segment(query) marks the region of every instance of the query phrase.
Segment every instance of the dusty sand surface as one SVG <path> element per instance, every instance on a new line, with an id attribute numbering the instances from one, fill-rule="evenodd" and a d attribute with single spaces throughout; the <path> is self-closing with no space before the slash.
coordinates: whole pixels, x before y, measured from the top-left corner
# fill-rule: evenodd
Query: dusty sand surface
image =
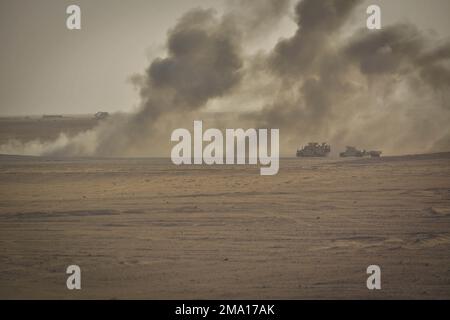
<path id="1" fill-rule="evenodd" d="M 450 298 L 450 153 L 434 155 L 354 160 L 324 159 L 283 159 L 277 176 L 260 176 L 258 167 L 247 166 L 175 166 L 165 159 L 57 159 L 0 156 L 0 298 L 190 298 L 266 298 L 270 299 L 289 298 L 375 298 Z M 75 263 L 82 268 L 82 291 L 67 291 L 65 268 Z M 369 291 L 366 287 L 366 267 L 372 264 L 380 265 L 382 272 L 382 291 Z"/>

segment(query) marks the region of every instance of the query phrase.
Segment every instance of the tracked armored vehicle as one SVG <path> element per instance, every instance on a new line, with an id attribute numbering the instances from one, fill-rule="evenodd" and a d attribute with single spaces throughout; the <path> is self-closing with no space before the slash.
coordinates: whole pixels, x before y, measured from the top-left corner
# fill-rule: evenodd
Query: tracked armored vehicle
<path id="1" fill-rule="evenodd" d="M 365 150 L 359 150 L 356 148 L 352 146 L 347 146 L 345 151 L 340 153 L 340 157 L 362 157 L 367 155 Z"/>
<path id="2" fill-rule="evenodd" d="M 382 152 L 373 150 L 374 151 L 359 150 L 356 148 L 352 146 L 347 146 L 345 151 L 340 153 L 340 157 L 362 157 L 366 156 L 375 157 L 380 157 Z"/>
<path id="3" fill-rule="evenodd" d="M 368 152 L 371 157 L 380 157 L 382 153 L 382 151 L 378 151 L 372 150 L 374 151 L 370 151 Z"/>

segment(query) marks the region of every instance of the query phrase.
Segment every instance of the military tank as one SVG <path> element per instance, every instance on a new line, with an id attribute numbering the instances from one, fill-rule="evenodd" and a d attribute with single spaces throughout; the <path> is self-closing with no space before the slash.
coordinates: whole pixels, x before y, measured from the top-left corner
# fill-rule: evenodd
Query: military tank
<path id="1" fill-rule="evenodd" d="M 380 157 L 382 153 L 382 151 L 380 151 L 372 150 L 374 151 L 370 151 L 368 152 L 371 157 Z"/>
<path id="2" fill-rule="evenodd" d="M 330 145 L 329 145 L 325 143 L 320 144 L 316 142 L 310 142 L 305 146 L 301 149 L 298 149 L 296 155 L 298 157 L 325 157 L 330 153 L 331 149 Z"/>
<path id="3" fill-rule="evenodd" d="M 367 155 L 366 151 L 364 150 L 359 150 L 355 147 L 351 146 L 346 146 L 346 150 L 345 151 L 340 153 L 340 157 L 362 157 Z"/>
<path id="4" fill-rule="evenodd" d="M 374 151 L 359 150 L 356 148 L 352 146 L 347 146 L 345 151 L 340 153 L 340 157 L 362 157 L 366 156 L 375 157 L 380 157 L 382 152 L 373 150 Z"/>

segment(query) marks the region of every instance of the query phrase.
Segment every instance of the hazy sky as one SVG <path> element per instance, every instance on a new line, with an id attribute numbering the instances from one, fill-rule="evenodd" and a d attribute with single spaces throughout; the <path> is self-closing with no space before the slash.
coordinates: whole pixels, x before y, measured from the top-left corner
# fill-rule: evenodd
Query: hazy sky
<path id="1" fill-rule="evenodd" d="M 101 110 L 110 111 L 131 111 L 139 102 L 139 96 L 129 81 L 131 75 L 143 72 L 153 58 L 164 53 L 164 45 L 167 30 L 172 27 L 183 13 L 193 7 L 212 7 L 221 11 L 228 6 L 225 0 L 128 0 L 65 1 L 59 0 L 0 0 L 0 115 L 16 115 L 54 113 L 68 114 L 91 113 Z M 450 23 L 448 17 L 450 10 L 450 0 L 371 0 L 366 3 L 380 4 L 382 9 L 382 21 L 384 25 L 401 21 L 413 21 L 421 30 L 434 31 L 439 38 L 450 38 Z M 296 26 L 288 15 L 280 24 L 277 30 L 253 45 L 262 49 L 271 47 L 279 37 L 292 35 Z M 66 7 L 70 4 L 78 4 L 82 11 L 82 30 L 70 31 L 66 29 Z M 363 27 L 365 23 L 365 5 L 355 15 L 353 27 Z"/>

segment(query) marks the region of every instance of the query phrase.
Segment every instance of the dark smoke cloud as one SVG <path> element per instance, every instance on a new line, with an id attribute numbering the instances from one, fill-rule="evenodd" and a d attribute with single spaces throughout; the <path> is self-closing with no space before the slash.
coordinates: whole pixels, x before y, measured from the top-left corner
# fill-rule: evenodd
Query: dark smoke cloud
<path id="1" fill-rule="evenodd" d="M 438 43 L 410 24 L 385 26 L 380 30 L 361 29 L 350 35 L 344 30 L 360 0 L 302 0 L 296 4 L 294 18 L 298 28 L 292 38 L 280 39 L 270 52 L 244 53 L 249 43 L 268 32 L 288 13 L 289 1 L 262 0 L 254 1 L 236 0 L 226 13 L 220 16 L 212 10 L 196 9 L 187 12 L 168 33 L 166 56 L 155 59 L 144 74 L 132 77 L 134 83 L 140 90 L 142 104 L 136 113 L 116 115 L 96 128 L 67 141 L 60 139 L 57 144 L 42 149 L 52 154 L 125 156 L 146 155 L 168 156 L 171 146 L 169 139 L 172 129 L 180 127 L 191 128 L 193 119 L 205 120 L 206 126 L 235 128 L 240 127 L 279 128 L 282 155 L 292 155 L 300 144 L 310 141 L 329 141 L 335 153 L 346 145 L 356 145 L 361 148 L 380 149 L 389 154 L 450 150 L 450 100 L 448 87 L 450 83 L 450 42 Z M 212 102 L 222 112 L 210 117 L 205 113 Z M 228 113 L 230 106 L 242 106 L 242 112 Z M 250 111 L 247 104 L 253 105 Z"/>
<path id="2" fill-rule="evenodd" d="M 290 0 L 230 0 L 226 2 L 229 8 L 229 12 L 225 15 L 224 19 L 238 28 L 243 37 L 243 40 L 247 42 L 252 41 L 259 41 L 269 33 L 273 31 L 278 25 L 282 18 L 287 15 L 290 8 Z"/>
<path id="3" fill-rule="evenodd" d="M 153 110 L 157 108 L 151 100 L 152 90 L 173 90 L 175 107 L 197 108 L 205 104 L 208 99 L 220 96 L 226 93 L 238 83 L 240 79 L 239 71 L 242 66 L 242 60 L 240 56 L 240 45 L 238 41 L 239 36 L 233 28 L 222 21 L 219 21 L 212 10 L 193 10 L 182 17 L 176 27 L 169 32 L 169 37 L 167 46 L 168 52 L 168 58 L 158 58 L 152 63 L 147 71 L 149 86 L 145 91 L 149 91 L 150 97 L 144 97 L 150 105 L 144 106 Z"/>
<path id="4" fill-rule="evenodd" d="M 320 58 L 321 49 L 328 45 L 328 39 L 338 32 L 340 27 L 345 23 L 347 18 L 358 1 L 356 0 L 325 0 L 321 1 L 302 1 L 298 3 L 295 9 L 298 28 L 293 38 L 281 40 L 275 47 L 271 60 L 271 64 L 274 70 L 285 76 L 298 76 L 298 72 L 304 72 L 307 67 L 314 65 Z"/>

